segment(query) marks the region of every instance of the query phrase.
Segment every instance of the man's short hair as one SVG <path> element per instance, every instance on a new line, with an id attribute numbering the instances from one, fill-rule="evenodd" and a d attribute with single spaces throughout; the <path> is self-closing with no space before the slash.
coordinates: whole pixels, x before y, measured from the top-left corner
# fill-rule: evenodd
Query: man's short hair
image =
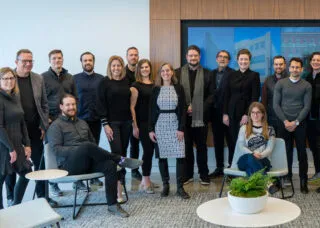
<path id="1" fill-rule="evenodd" d="M 20 49 L 16 54 L 16 60 L 19 60 L 19 56 L 23 53 L 27 53 L 32 55 L 32 52 L 28 49 Z"/>
<path id="2" fill-rule="evenodd" d="M 290 59 L 289 64 L 290 66 L 291 64 L 291 62 L 296 61 L 294 62 L 298 62 L 302 65 L 300 66 L 303 67 L 303 60 L 301 58 L 297 57 L 294 57 Z"/>
<path id="3" fill-rule="evenodd" d="M 232 60 L 231 59 L 230 53 L 226 50 L 220 50 L 216 55 L 216 57 L 217 59 L 221 52 L 222 53 L 226 53 L 228 56 L 228 60 Z"/>
<path id="4" fill-rule="evenodd" d="M 191 46 L 188 46 L 186 54 L 189 54 L 187 53 L 191 50 L 194 50 L 198 52 L 199 56 L 201 54 L 200 49 L 198 46 L 194 45 L 189 45 Z"/>
<path id="5" fill-rule="evenodd" d="M 238 60 L 240 55 L 243 54 L 248 55 L 249 56 L 249 60 L 251 60 L 252 56 L 251 52 L 247 49 L 242 49 L 238 51 L 237 56 L 237 60 Z"/>
<path id="6" fill-rule="evenodd" d="M 73 98 L 76 102 L 76 100 L 75 96 L 74 96 L 70 94 L 65 93 L 61 98 L 59 102 L 60 102 L 60 105 L 63 105 L 63 100 L 67 98 Z"/>
<path id="7" fill-rule="evenodd" d="M 87 51 L 83 53 L 82 53 L 80 57 L 80 62 L 82 62 L 82 57 L 85 55 L 91 55 L 93 58 L 94 63 L 95 61 L 95 55 L 92 53 L 88 51 Z"/>
<path id="8" fill-rule="evenodd" d="M 136 47 L 132 46 L 133 47 L 129 47 L 126 52 L 126 55 L 128 55 L 128 52 L 131 50 L 136 50 L 138 53 L 138 49 Z"/>
<path id="9" fill-rule="evenodd" d="M 273 57 L 273 61 L 274 63 L 275 59 L 283 59 L 286 64 L 286 60 L 285 57 L 281 55 L 278 55 Z"/>
<path id="10" fill-rule="evenodd" d="M 50 61 L 51 56 L 55 54 L 59 54 L 60 53 L 63 57 L 63 55 L 62 51 L 58 49 L 53 49 L 55 50 L 50 51 L 48 55 Z"/>

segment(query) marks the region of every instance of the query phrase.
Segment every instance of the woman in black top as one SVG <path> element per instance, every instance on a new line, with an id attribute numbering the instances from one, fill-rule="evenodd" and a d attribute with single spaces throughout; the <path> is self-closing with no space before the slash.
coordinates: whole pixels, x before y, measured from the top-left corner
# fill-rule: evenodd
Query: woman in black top
<path id="1" fill-rule="evenodd" d="M 4 182 L 6 175 L 11 174 L 14 172 L 18 173 L 20 177 L 14 189 L 14 194 L 13 205 L 21 203 L 29 180 L 24 177 L 25 174 L 32 171 L 29 161 L 31 154 L 30 140 L 29 139 L 24 119 L 24 113 L 18 99 L 18 92 L 19 92 L 16 81 L 16 78 L 12 69 L 6 67 L 1 69 L 0 70 L 0 209 L 3 209 L 2 191 Z"/>
<path id="2" fill-rule="evenodd" d="M 119 56 L 111 56 L 109 59 L 107 69 L 107 76 L 100 83 L 98 87 L 98 93 L 97 110 L 100 116 L 103 127 L 111 148 L 111 152 L 119 154 L 125 158 L 128 145 L 131 130 L 132 118 L 130 110 L 130 101 L 131 93 L 128 79 L 125 76 L 125 68 L 123 59 Z M 118 183 L 118 200 L 119 202 L 123 201 L 122 196 L 122 188 L 119 180 Z M 125 175 L 125 170 L 123 170 L 122 175 Z"/>
<path id="3" fill-rule="evenodd" d="M 248 120 L 248 109 L 251 103 L 259 100 L 260 92 L 260 76 L 258 72 L 255 72 L 249 69 L 250 65 L 251 58 L 251 54 L 249 50 L 245 49 L 241 49 L 237 54 L 237 58 L 239 69 L 231 74 L 228 81 L 225 93 L 224 102 L 223 119 L 223 123 L 229 127 L 230 134 L 231 138 L 230 147 L 233 150 L 228 154 L 230 155 L 228 159 L 229 165 L 231 165 L 239 130 L 242 125 L 247 124 Z"/>
<path id="4" fill-rule="evenodd" d="M 138 62 L 136 69 L 136 75 L 135 73 L 136 82 L 133 83 L 131 89 L 131 110 L 133 121 L 133 136 L 138 139 L 140 138 L 143 149 L 143 158 L 142 156 L 143 163 L 142 167 L 143 175 L 140 187 L 145 192 L 149 194 L 154 194 L 153 186 L 150 179 L 150 175 L 152 166 L 152 159 L 154 150 L 154 146 L 153 142 L 149 139 L 148 122 L 148 115 L 149 103 L 152 91 L 153 86 L 152 67 L 150 61 L 146 59 L 143 59 Z"/>

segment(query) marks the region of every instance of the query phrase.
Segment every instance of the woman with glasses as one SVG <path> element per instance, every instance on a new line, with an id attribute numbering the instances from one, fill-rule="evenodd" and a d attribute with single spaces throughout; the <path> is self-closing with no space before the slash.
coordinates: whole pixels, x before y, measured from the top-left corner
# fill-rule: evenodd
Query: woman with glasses
<path id="1" fill-rule="evenodd" d="M 13 205 L 21 203 L 29 180 L 25 178 L 25 174 L 32 171 L 31 168 L 31 163 L 29 160 L 31 156 L 31 151 L 30 142 L 27 131 L 26 125 L 24 121 L 24 113 L 22 108 L 18 99 L 19 91 L 17 85 L 16 78 L 12 69 L 6 67 L 0 69 L 0 209 L 3 209 L 2 190 L 4 181 L 7 175 L 16 172 L 20 176 L 17 183 L 14 188 L 14 194 Z"/>

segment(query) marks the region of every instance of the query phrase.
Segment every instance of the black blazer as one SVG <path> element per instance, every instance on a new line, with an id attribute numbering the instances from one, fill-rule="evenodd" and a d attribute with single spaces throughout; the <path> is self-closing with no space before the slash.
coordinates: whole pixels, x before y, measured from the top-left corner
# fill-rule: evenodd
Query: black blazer
<path id="1" fill-rule="evenodd" d="M 319 120 L 320 120 L 319 118 L 320 112 L 319 114 L 320 104 L 320 74 L 319 72 L 313 80 L 313 77 L 312 72 L 306 76 L 306 81 L 307 81 L 311 84 L 312 88 L 312 100 L 310 112 L 312 118 Z"/>
<path id="2" fill-rule="evenodd" d="M 178 104 L 175 110 L 176 116 L 177 114 L 178 124 L 178 129 L 176 130 L 183 131 L 184 131 L 186 115 L 186 113 L 187 107 L 186 109 L 185 95 L 184 90 L 182 86 L 178 84 L 175 84 L 174 87 L 178 97 Z M 158 105 L 157 106 L 157 101 L 160 91 L 161 87 L 157 86 L 153 88 L 152 93 L 150 100 L 149 111 L 149 117 L 148 126 L 149 132 L 151 132 L 155 130 L 155 126 L 157 122 L 160 113 L 160 109 Z"/>
<path id="3" fill-rule="evenodd" d="M 237 121 L 241 121 L 242 116 L 248 113 L 248 109 L 251 103 L 259 100 L 260 94 L 260 76 L 258 72 L 254 72 L 249 69 L 242 74 L 239 70 L 232 73 L 229 78 L 229 82 L 227 83 L 224 100 L 224 114 L 228 114 L 230 118 Z"/>

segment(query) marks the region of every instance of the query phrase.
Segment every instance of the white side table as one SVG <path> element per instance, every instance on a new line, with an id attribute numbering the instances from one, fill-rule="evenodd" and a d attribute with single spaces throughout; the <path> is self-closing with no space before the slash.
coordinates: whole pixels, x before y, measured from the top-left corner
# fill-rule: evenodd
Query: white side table
<path id="1" fill-rule="evenodd" d="M 277 199 L 279 198 L 268 197 L 267 205 L 265 209 L 259 213 L 255 214 L 241 214 L 233 211 L 229 204 L 227 197 L 224 197 L 206 202 L 200 205 L 197 209 L 197 215 L 202 219 L 210 223 L 218 225 L 237 227 L 262 227 L 278 225 L 286 223 L 291 221 L 297 218 L 301 213 L 300 208 L 295 204 L 285 200 Z"/>

